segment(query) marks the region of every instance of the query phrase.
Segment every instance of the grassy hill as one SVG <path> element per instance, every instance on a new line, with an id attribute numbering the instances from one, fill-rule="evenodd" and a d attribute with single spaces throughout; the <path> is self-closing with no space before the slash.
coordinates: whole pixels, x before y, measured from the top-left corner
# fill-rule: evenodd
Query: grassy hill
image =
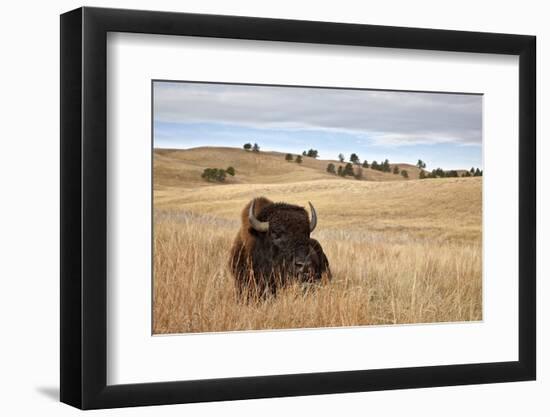
<path id="1" fill-rule="evenodd" d="M 155 187 L 169 186 L 192 187 L 212 185 L 200 178 L 204 168 L 226 168 L 231 165 L 236 169 L 237 175 L 226 179 L 226 184 L 281 183 L 318 180 L 341 180 L 342 178 L 326 172 L 327 165 L 332 162 L 337 168 L 346 164 L 335 160 L 319 160 L 308 157 L 303 157 L 303 162 L 299 164 L 293 161 L 289 162 L 285 160 L 285 153 L 275 152 L 261 152 L 257 153 L 229 147 L 200 147 L 185 150 L 167 149 L 154 149 L 154 179 Z M 363 181 L 404 181 L 403 176 L 390 173 L 386 173 L 368 168 L 363 170 Z M 418 178 L 420 170 L 415 166 L 408 164 L 395 164 L 401 169 L 407 169 L 410 179 Z M 348 181 L 357 181 L 348 176 Z"/>
<path id="2" fill-rule="evenodd" d="M 408 169 L 411 180 L 404 180 L 401 176 L 364 169 L 365 180 L 347 179 L 326 173 L 327 162 L 304 157 L 303 165 L 285 161 L 284 154 L 273 152 L 252 153 L 237 149 L 220 147 L 185 150 L 154 150 L 154 247 L 153 330 L 154 334 L 288 328 L 300 328 L 482 320 L 482 177 L 414 180 L 419 170 L 411 165 L 399 164 L 401 169 Z M 311 200 L 318 214 L 318 225 L 312 236 L 320 242 L 330 262 L 333 278 L 318 288 L 306 291 L 298 285 L 291 286 L 267 302 L 243 304 L 234 297 L 234 280 L 228 269 L 229 250 L 240 225 L 240 212 L 247 202 L 258 196 L 305 206 Z M 225 168 L 235 166 L 237 174 L 222 185 L 203 181 L 200 176 L 205 167 Z"/>

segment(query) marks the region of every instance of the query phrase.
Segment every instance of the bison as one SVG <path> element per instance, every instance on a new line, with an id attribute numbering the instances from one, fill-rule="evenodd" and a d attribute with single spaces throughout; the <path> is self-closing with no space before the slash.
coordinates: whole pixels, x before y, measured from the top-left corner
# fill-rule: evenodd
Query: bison
<path id="1" fill-rule="evenodd" d="M 329 262 L 318 241 L 309 237 L 317 224 L 317 213 L 310 202 L 311 221 L 304 207 L 283 203 L 275 203 L 264 197 L 252 199 L 244 208 L 241 217 L 242 224 L 232 246 L 230 258 L 230 268 L 236 283 L 237 294 L 242 297 L 275 295 L 279 288 L 292 281 L 309 283 L 321 281 L 323 275 L 330 279 Z"/>

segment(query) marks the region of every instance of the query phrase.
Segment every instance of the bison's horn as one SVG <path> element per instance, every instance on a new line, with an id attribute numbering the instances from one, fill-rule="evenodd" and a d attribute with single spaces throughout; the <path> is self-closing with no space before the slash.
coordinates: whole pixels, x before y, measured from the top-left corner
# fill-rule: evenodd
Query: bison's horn
<path id="1" fill-rule="evenodd" d="M 311 202 L 308 202 L 308 203 L 310 207 L 311 213 L 310 228 L 310 232 L 313 232 L 317 224 L 317 215 L 314 207 Z"/>
<path id="2" fill-rule="evenodd" d="M 261 232 L 267 232 L 269 228 L 269 222 L 265 222 L 259 221 L 255 216 L 254 214 L 255 198 L 250 205 L 249 212 L 248 216 L 250 224 L 256 231 Z"/>

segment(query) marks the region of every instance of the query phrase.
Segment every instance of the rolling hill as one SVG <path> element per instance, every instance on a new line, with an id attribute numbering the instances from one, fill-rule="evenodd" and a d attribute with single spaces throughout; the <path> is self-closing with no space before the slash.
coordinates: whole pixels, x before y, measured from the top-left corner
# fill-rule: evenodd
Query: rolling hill
<path id="1" fill-rule="evenodd" d="M 332 162 L 337 168 L 346 164 L 335 160 L 320 160 L 308 157 L 303 157 L 303 162 L 299 164 L 293 161 L 285 161 L 285 153 L 269 151 L 257 153 L 229 147 L 200 147 L 185 150 L 169 149 L 154 149 L 154 183 L 156 188 L 165 186 L 192 187 L 211 185 L 200 177 L 205 168 L 226 168 L 232 165 L 236 170 L 237 174 L 234 178 L 229 176 L 224 183 L 231 184 L 258 184 L 289 183 L 318 180 L 341 180 L 342 178 L 326 172 L 327 165 Z M 363 181 L 401 181 L 405 180 L 402 176 L 391 173 L 386 173 L 368 168 L 363 168 Z M 400 163 L 396 164 L 400 170 L 406 169 L 410 179 L 418 178 L 420 169 L 413 165 Z M 357 180 L 348 176 L 349 182 Z"/>

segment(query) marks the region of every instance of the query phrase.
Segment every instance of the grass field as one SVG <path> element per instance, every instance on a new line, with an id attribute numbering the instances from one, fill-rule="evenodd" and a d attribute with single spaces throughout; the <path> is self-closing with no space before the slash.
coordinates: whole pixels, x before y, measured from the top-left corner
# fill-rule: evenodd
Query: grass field
<path id="1" fill-rule="evenodd" d="M 325 172 L 327 162 L 304 158 L 303 165 L 285 161 L 282 153 L 253 153 L 231 148 L 198 148 L 184 151 L 156 150 L 154 160 L 154 269 L 153 331 L 157 334 L 171 333 L 316 327 L 482 320 L 482 314 L 482 206 L 482 182 L 480 177 L 417 180 L 418 169 L 406 165 L 411 179 L 367 169 L 364 176 L 367 180 L 343 179 Z M 236 301 L 232 276 L 228 269 L 229 250 L 239 227 L 240 211 L 251 198 L 263 195 L 271 199 L 306 206 L 308 200 L 314 204 L 320 219 L 312 236 L 321 243 L 331 265 L 334 279 L 319 286 L 304 289 L 297 285 L 286 288 L 274 298 L 263 302 L 244 304 Z M 200 174 L 205 167 L 223 167 L 235 166 L 238 174 L 223 184 L 212 184 L 201 179 Z"/>

